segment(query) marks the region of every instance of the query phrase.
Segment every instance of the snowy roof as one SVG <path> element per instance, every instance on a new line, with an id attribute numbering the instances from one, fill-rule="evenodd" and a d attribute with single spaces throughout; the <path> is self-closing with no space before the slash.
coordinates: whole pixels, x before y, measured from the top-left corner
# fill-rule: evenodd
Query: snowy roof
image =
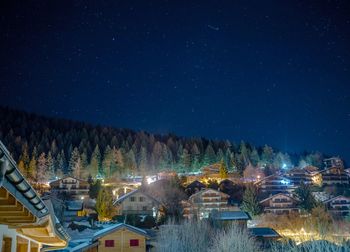
<path id="1" fill-rule="evenodd" d="M 338 195 L 338 196 L 333 197 L 325 201 L 324 202 L 324 203 L 328 203 L 334 201 L 334 200 L 339 199 L 350 200 L 350 198 L 342 195 Z"/>
<path id="2" fill-rule="evenodd" d="M 242 211 L 218 211 L 220 212 L 215 212 L 212 216 L 213 219 L 218 220 L 249 220 L 251 219 L 250 215 L 246 212 Z"/>
<path id="3" fill-rule="evenodd" d="M 138 189 L 135 190 L 125 194 L 120 197 L 113 203 L 114 205 L 117 204 L 121 203 L 126 199 L 134 194 L 138 192 L 151 199 L 159 204 L 160 204 L 159 201 L 154 198 L 153 197 Z"/>
<path id="4" fill-rule="evenodd" d="M 143 230 L 133 226 L 123 223 L 120 223 L 112 225 L 111 226 L 98 231 L 93 235 L 93 240 L 99 239 L 100 238 L 112 232 L 116 231 L 121 228 L 125 228 L 129 230 L 130 231 L 137 233 L 146 237 L 149 238 L 149 236 L 146 231 Z"/>
<path id="5" fill-rule="evenodd" d="M 268 200 L 277 197 L 275 196 L 280 196 L 282 195 L 288 197 L 294 201 L 299 201 L 290 195 L 285 193 L 278 193 L 276 194 L 275 194 L 264 199 L 259 202 L 260 203 L 264 202 Z"/>
<path id="6" fill-rule="evenodd" d="M 280 236 L 274 229 L 266 227 L 257 227 L 255 228 L 249 228 L 248 230 L 253 236 L 258 237 L 266 237 L 275 238 L 279 238 Z"/>
<path id="7" fill-rule="evenodd" d="M 78 211 L 83 209 L 83 201 L 81 200 L 76 200 L 72 201 L 66 201 L 66 207 L 68 211 Z"/>

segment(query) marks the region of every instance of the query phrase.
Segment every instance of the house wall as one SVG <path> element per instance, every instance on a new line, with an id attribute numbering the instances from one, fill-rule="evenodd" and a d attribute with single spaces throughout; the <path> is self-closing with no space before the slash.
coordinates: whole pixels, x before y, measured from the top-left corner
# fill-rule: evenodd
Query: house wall
<path id="1" fill-rule="evenodd" d="M 145 252 L 146 250 L 146 244 L 145 237 L 136 233 L 132 232 L 125 228 L 122 228 L 99 239 L 98 251 L 101 252 L 110 252 L 114 251 L 131 252 Z M 114 247 L 106 247 L 105 244 L 106 240 L 113 240 L 114 242 Z M 140 245 L 136 246 L 130 246 L 130 240 L 138 240 Z"/>
<path id="2" fill-rule="evenodd" d="M 117 207 L 118 213 L 119 214 L 133 213 L 138 214 L 147 213 L 152 215 L 153 213 L 153 207 L 155 207 L 157 211 L 158 206 L 154 200 L 140 192 L 137 192 L 132 195 L 123 201 L 121 203 L 119 207 Z M 131 200 L 133 199 L 134 201 Z"/>

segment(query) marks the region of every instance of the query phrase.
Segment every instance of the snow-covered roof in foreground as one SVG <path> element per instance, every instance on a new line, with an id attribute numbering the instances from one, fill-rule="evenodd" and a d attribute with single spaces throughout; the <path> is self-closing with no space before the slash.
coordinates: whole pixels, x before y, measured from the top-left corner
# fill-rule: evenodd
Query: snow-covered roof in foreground
<path id="1" fill-rule="evenodd" d="M 104 236 L 119 229 L 123 227 L 126 228 L 131 231 L 148 237 L 148 236 L 147 232 L 143 230 L 133 226 L 123 223 L 117 223 L 119 224 L 115 224 L 103 229 L 96 232 L 93 237 L 94 240 Z"/>

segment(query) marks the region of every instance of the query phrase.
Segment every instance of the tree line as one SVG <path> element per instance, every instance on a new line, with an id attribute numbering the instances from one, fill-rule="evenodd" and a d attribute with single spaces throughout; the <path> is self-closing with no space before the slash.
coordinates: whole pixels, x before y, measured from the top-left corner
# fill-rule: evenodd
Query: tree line
<path id="1" fill-rule="evenodd" d="M 242 175 L 244 170 L 248 165 L 265 167 L 272 170 L 280 168 L 282 163 L 290 167 L 295 163 L 302 162 L 318 166 L 322 164 L 323 154 L 315 153 L 299 155 L 283 153 L 276 150 L 269 146 L 257 147 L 243 141 L 237 144 L 227 140 L 226 141 L 212 140 L 201 137 L 195 137 L 189 138 L 176 136 L 175 134 L 152 134 L 142 131 L 137 132 L 129 129 L 124 129 L 95 125 L 63 119 L 51 118 L 0 106 L 0 138 L 8 148 L 23 173 L 30 179 L 37 181 L 46 180 L 56 176 L 71 175 L 83 178 L 100 175 L 107 177 L 126 174 L 140 174 L 168 170 L 174 170 L 178 172 L 187 172 L 196 171 L 204 166 L 223 161 L 229 171 L 236 171 Z"/>

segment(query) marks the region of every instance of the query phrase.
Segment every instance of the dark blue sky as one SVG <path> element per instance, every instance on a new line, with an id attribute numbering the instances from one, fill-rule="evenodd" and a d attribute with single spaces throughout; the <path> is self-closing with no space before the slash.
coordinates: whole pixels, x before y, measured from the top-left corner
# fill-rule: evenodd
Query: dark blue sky
<path id="1" fill-rule="evenodd" d="M 238 141 L 242 139 L 258 145 L 268 144 L 285 151 L 319 150 L 331 154 L 338 154 L 350 161 L 349 141 L 350 132 L 350 1 L 292 1 L 63 1 L 1 1 L 1 60 L 0 64 L 1 104 L 42 114 L 135 129 L 142 129 L 155 133 L 173 132 L 185 136 L 200 136 Z"/>

